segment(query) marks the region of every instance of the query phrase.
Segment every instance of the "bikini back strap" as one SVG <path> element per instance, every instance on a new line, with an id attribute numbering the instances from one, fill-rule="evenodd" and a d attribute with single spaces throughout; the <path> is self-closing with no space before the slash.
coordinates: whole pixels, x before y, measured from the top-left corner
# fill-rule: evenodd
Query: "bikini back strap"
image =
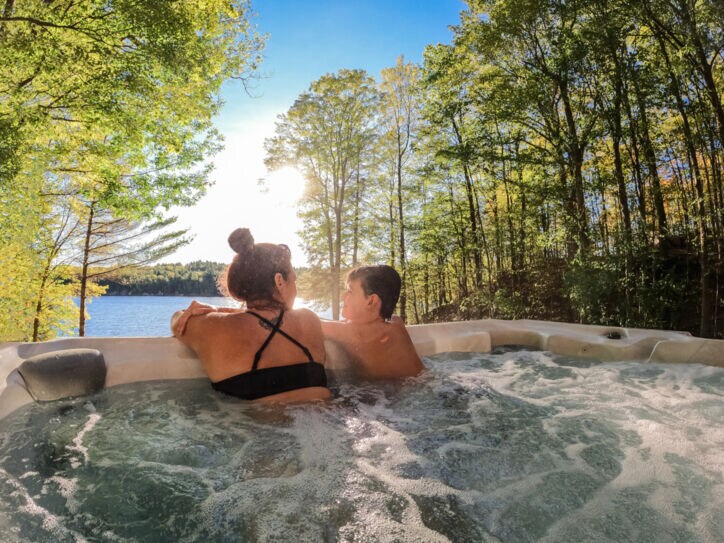
<path id="1" fill-rule="evenodd" d="M 300 348 L 308 358 L 308 362 L 315 362 L 310 352 L 306 347 L 293 337 L 288 334 L 283 330 L 279 329 L 279 333 Z"/>
<path id="2" fill-rule="evenodd" d="M 271 332 L 265 341 L 255 354 L 255 356 L 251 372 L 256 370 L 262 354 L 274 336 L 277 332 L 299 347 L 307 357 L 309 362 L 314 362 L 313 358 L 309 350 L 297 340 L 284 331 L 280 329 L 284 312 L 283 307 L 276 322 L 276 324 L 255 312 L 247 310 L 246 313 L 251 314 L 266 324 L 271 328 Z"/>

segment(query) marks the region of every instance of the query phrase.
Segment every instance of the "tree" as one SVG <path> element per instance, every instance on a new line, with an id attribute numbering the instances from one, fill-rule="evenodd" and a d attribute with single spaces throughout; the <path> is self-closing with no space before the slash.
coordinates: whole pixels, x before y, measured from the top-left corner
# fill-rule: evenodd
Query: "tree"
<path id="1" fill-rule="evenodd" d="M 396 197 L 396 213 L 395 222 L 399 231 L 398 242 L 399 268 L 402 280 L 402 285 L 399 304 L 401 318 L 406 319 L 407 299 L 407 261 L 405 200 L 409 200 L 408 194 L 410 170 L 408 166 L 413 152 L 414 141 L 416 137 L 421 113 L 420 88 L 420 72 L 416 65 L 404 62 L 404 57 L 399 56 L 394 67 L 382 70 L 380 88 L 382 92 L 382 102 L 381 117 L 382 133 L 380 153 L 387 157 L 390 167 L 390 182 L 393 189 L 389 192 Z"/>
<path id="2" fill-rule="evenodd" d="M 448 161 L 462 183 L 465 190 L 467 225 L 459 231 L 459 241 L 463 256 L 462 271 L 465 276 L 468 256 L 472 256 L 474 283 L 475 288 L 480 288 L 482 281 L 481 226 L 479 209 L 475 191 L 473 174 L 478 150 L 475 139 L 476 127 L 476 120 L 471 106 L 472 98 L 470 91 L 470 68 L 466 61 L 464 49 L 453 46 L 439 45 L 428 47 L 425 52 L 425 75 L 426 89 L 424 114 L 433 136 L 438 143 L 433 161 Z M 467 277 L 461 283 L 461 296 L 468 296 Z"/>
<path id="3" fill-rule="evenodd" d="M 724 58 L 722 54 L 724 39 L 724 8 L 717 2 L 693 2 L 689 0 L 674 0 L 662 2 L 631 2 L 631 7 L 649 29 L 659 49 L 670 83 L 669 88 L 681 118 L 691 178 L 697 195 L 693 198 L 700 272 L 700 314 L 699 333 L 705 337 L 714 336 L 717 318 L 719 281 L 722 271 L 722 256 L 724 252 L 724 230 L 721 219 L 724 208 L 722 201 L 721 151 L 724 140 L 724 109 L 721 96 L 721 74 Z M 690 120 L 691 116 L 699 118 L 701 130 L 694 129 Z M 708 141 L 709 148 L 704 155 L 701 143 Z M 696 110 L 705 112 L 700 118 Z M 705 168 L 710 168 L 710 175 L 706 175 Z"/>
<path id="4" fill-rule="evenodd" d="M 228 2 L 217 0 L 140 3 L 129 0 L 33 2 L 6 0 L 0 11 L 0 184 L 1 220 L 20 217 L 16 230 L 22 230 L 23 245 L 3 239 L 0 254 L 11 261 L 21 259 L 22 267 L 5 261 L 6 269 L 26 270 L 8 284 L 7 294 L 16 310 L 27 305 L 29 284 L 34 284 L 43 267 L 43 255 L 34 253 L 33 241 L 41 236 L 39 230 L 55 199 L 71 193 L 85 197 L 129 220 L 148 220 L 170 205 L 190 205 L 202 195 L 207 185 L 208 157 L 220 149 L 220 138 L 210 121 L 219 108 L 220 85 L 229 78 L 240 78 L 244 83 L 258 64 L 262 41 L 249 23 L 250 7 L 248 1 Z M 0 326 L 6 340 L 26 333 L 15 325 Z M 60 180 L 65 185 L 61 195 L 55 190 Z M 10 205 L 23 210 L 22 215 L 11 212 Z"/>
<path id="5" fill-rule="evenodd" d="M 59 319 L 59 308 L 65 309 L 64 314 L 68 315 L 76 308 L 69 296 L 74 293 L 75 285 L 64 278 L 62 267 L 68 265 L 67 261 L 59 260 L 59 256 L 66 246 L 70 242 L 77 236 L 80 229 L 80 222 L 74 214 L 70 205 L 70 201 L 66 200 L 56 204 L 54 211 L 44 219 L 49 223 L 41 225 L 41 238 L 36 240 L 37 253 L 44 257 L 40 274 L 32 329 L 32 342 L 54 338 L 54 328 L 60 329 L 60 323 L 71 319 Z"/>
<path id="6" fill-rule="evenodd" d="M 350 242 L 354 229 L 350 218 L 354 201 L 350 201 L 350 193 L 353 184 L 364 176 L 365 165 L 363 159 L 374 139 L 379 98 L 375 82 L 362 70 L 341 70 L 336 74 L 327 74 L 311 84 L 309 90 L 301 94 L 287 113 L 280 116 L 276 126 L 275 135 L 265 141 L 266 158 L 264 163 L 272 170 L 289 164 L 302 172 L 307 182 L 303 198 L 301 215 L 305 227 L 300 236 L 306 243 L 306 251 L 313 266 L 325 268 L 329 274 L 328 284 L 333 318 L 339 319 L 341 270 L 351 255 L 354 242 Z"/>
<path id="7" fill-rule="evenodd" d="M 425 169 L 425 195 L 419 217 L 409 217 L 419 236 L 410 256 L 422 284 L 415 283 L 424 318 L 451 317 L 444 304 L 458 307 L 458 316 L 494 315 L 566 318 L 590 322 L 697 329 L 700 335 L 721 335 L 722 309 L 720 291 L 724 245 L 722 150 L 719 116 L 722 71 L 721 8 L 716 2 L 599 0 L 512 2 L 508 0 L 470 0 L 451 44 L 426 48 L 423 72 L 425 109 L 422 141 L 415 150 Z M 547 298 L 539 293 L 551 287 L 558 289 Z M 487 278 L 484 289 L 476 276 L 476 271 Z M 693 310 L 692 297 L 699 297 L 698 310 Z"/>
<path id="8" fill-rule="evenodd" d="M 80 261 L 79 288 L 80 307 L 79 316 L 79 336 L 85 336 L 86 300 L 97 289 L 93 283 L 99 278 L 110 275 L 119 270 L 137 267 L 154 262 L 172 253 L 191 240 L 183 237 L 187 234 L 187 230 L 165 232 L 161 231 L 174 223 L 176 218 L 155 221 L 150 224 L 141 224 L 114 217 L 112 213 L 98 206 L 98 202 L 92 201 L 87 204 L 85 225 L 77 259 Z M 152 233 L 158 236 L 147 239 Z"/>

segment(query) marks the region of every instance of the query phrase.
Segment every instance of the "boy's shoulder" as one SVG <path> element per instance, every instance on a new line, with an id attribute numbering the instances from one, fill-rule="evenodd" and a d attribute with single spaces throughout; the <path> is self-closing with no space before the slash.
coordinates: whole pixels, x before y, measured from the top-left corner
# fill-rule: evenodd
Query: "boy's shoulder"
<path id="1" fill-rule="evenodd" d="M 390 320 L 385 323 L 389 332 L 398 336 L 410 337 L 409 335 L 406 324 L 401 318 L 397 316 L 393 316 Z"/>

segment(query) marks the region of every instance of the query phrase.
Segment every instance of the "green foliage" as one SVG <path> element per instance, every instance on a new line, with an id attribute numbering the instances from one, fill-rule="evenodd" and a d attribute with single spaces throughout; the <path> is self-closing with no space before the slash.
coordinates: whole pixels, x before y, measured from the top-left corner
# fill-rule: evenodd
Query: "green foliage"
<path id="1" fill-rule="evenodd" d="M 226 265 L 218 263 L 203 261 L 196 261 L 188 264 L 161 264 L 114 271 L 100 269 L 95 271 L 102 277 L 98 283 L 106 287 L 106 295 L 157 295 L 180 296 L 220 296 L 216 281 L 225 270 Z"/>
<path id="2" fill-rule="evenodd" d="M 484 317 L 529 318 L 689 330 L 707 336 L 724 336 L 724 309 L 719 286 L 724 276 L 724 110 L 722 106 L 724 14 L 718 2 L 512 0 L 469 0 L 450 45 L 429 46 L 420 68 L 400 60 L 383 72 L 379 84 L 362 70 L 342 70 L 315 80 L 278 121 L 275 136 L 265 141 L 267 167 L 295 166 L 308 180 L 300 212 L 310 269 L 300 276 L 300 292 L 330 301 L 336 318 L 343 270 L 360 263 L 389 262 L 400 268 L 404 281 L 401 312 L 414 322 Z M 38 300 L 51 307 L 69 284 L 54 262 L 65 206 L 81 219 L 89 202 L 115 219 L 154 221 L 168 206 L 193 203 L 206 188 L 206 157 L 218 149 L 219 139 L 209 120 L 218 107 L 218 86 L 226 77 L 244 77 L 257 64 L 260 42 L 247 20 L 248 4 L 180 1 L 143 4 L 127 1 L 60 2 L 15 2 L 0 18 L 0 289 L 0 337 L 23 338 L 32 320 L 40 337 L 51 335 L 52 314 L 38 313 Z M 145 276 L 108 282 L 117 292 L 191 293 L 193 283 L 210 289 L 213 273 L 167 268 L 156 278 Z"/>
<path id="3" fill-rule="evenodd" d="M 621 275 L 620 264 L 613 259 L 590 259 L 585 263 L 578 261 L 574 262 L 565 277 L 568 295 L 571 303 L 584 323 L 617 324 L 616 319 L 619 315 L 615 308 L 621 301 L 621 292 L 619 279 Z"/>
<path id="4" fill-rule="evenodd" d="M 395 264 L 405 276 L 401 312 L 414 321 L 490 317 L 544 319 L 682 329 L 710 336 L 724 334 L 724 308 L 717 289 L 724 275 L 724 202 L 722 180 L 724 114 L 721 107 L 723 73 L 721 8 L 715 2 L 565 1 L 470 0 L 450 45 L 428 46 L 419 74 L 401 61 L 381 74 L 382 99 L 376 126 L 377 144 L 363 157 L 365 181 L 346 194 L 342 234 L 354 226 L 375 249 L 368 252 L 342 235 L 342 253 L 363 262 L 357 255 Z M 335 191 L 310 191 L 303 210 L 308 244 L 320 279 L 336 263 L 327 257 L 334 209 L 320 203 Z M 325 145 L 312 138 L 321 124 L 297 116 L 310 137 L 299 138 L 316 152 Z M 276 154 L 303 168 L 305 156 L 278 142 Z M 324 116 L 324 134 L 346 131 L 344 118 Z M 311 186 L 323 170 L 307 160 L 305 173 Z M 421 114 L 411 123 L 400 123 L 404 109 Z M 402 97 L 412 102 L 402 109 Z"/>
<path id="5" fill-rule="evenodd" d="M 722 276 L 722 149 L 724 118 L 721 114 L 721 11 L 714 2 L 684 3 L 557 1 L 514 2 L 490 0 L 469 2 L 452 44 L 427 47 L 423 69 L 425 118 L 419 152 L 424 154 L 429 199 L 415 221 L 419 235 L 413 248 L 416 271 L 414 290 L 424 293 L 429 318 L 438 318 L 432 307 L 457 307 L 460 315 L 541 318 L 685 329 L 705 335 L 722 335 L 722 306 L 715 293 Z M 477 269 L 482 273 L 481 281 L 473 280 Z"/>
<path id="6" fill-rule="evenodd" d="M 377 110 L 380 97 L 374 81 L 363 70 L 341 70 L 336 74 L 328 74 L 313 82 L 308 90 L 300 95 L 287 113 L 279 116 L 275 136 L 265 141 L 266 164 L 271 170 L 285 166 L 295 166 L 308 179 L 302 200 L 300 215 L 305 226 L 300 235 L 305 242 L 309 262 L 314 267 L 324 266 L 330 270 L 328 289 L 334 319 L 338 318 L 340 273 L 346 259 L 359 241 L 359 230 L 355 228 L 355 209 L 352 195 L 362 193 L 357 189 L 369 170 L 368 154 L 373 144 L 376 128 Z"/>
<path id="7" fill-rule="evenodd" d="M 0 16 L 0 215 L 4 234 L 0 242 L 0 284 L 4 289 L 0 319 L 0 338 L 41 337 L 40 322 L 60 322 L 67 314 L 49 301 L 68 277 L 55 280 L 59 261 L 69 258 L 61 246 L 73 239 L 60 234 L 59 223 L 51 219 L 63 208 L 83 219 L 89 204 L 119 220 L 153 223 L 171 206 L 192 204 L 202 196 L 208 184 L 209 157 L 220 149 L 221 140 L 211 121 L 219 109 L 221 84 L 230 77 L 246 81 L 259 62 L 263 40 L 249 23 L 250 7 L 248 1 L 188 0 L 141 2 L 130 0 L 104 0 L 36 2 L 6 1 Z M 34 332 L 27 330 L 27 314 L 34 314 Z"/>

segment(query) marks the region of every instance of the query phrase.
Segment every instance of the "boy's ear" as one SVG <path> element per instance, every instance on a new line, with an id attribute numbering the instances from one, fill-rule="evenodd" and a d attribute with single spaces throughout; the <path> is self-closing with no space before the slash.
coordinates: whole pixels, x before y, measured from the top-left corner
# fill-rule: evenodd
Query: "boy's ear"
<path id="1" fill-rule="evenodd" d="M 377 308 L 378 312 L 381 307 L 381 299 L 377 294 L 373 293 L 368 297 L 367 301 L 367 305 L 372 308 Z"/>

